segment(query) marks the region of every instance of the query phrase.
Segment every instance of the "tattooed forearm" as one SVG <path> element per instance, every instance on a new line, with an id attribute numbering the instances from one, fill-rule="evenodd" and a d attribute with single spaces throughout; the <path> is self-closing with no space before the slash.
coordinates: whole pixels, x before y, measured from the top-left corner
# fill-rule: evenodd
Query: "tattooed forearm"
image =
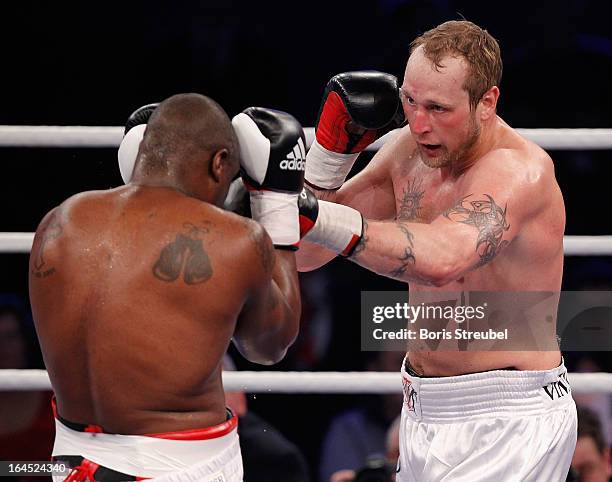
<path id="1" fill-rule="evenodd" d="M 418 179 L 414 179 L 412 184 L 408 181 L 407 185 L 403 190 L 403 194 L 400 200 L 398 199 L 399 203 L 398 212 L 396 217 L 398 220 L 409 221 L 420 218 L 421 202 L 425 192 L 425 191 L 421 189 L 422 185 L 422 180 Z"/>
<path id="2" fill-rule="evenodd" d="M 57 268 L 49 266 L 45 259 L 45 252 L 49 242 L 58 238 L 63 233 L 63 228 L 59 221 L 58 216 L 54 214 L 49 220 L 47 224 L 43 229 L 40 242 L 34 257 L 32 275 L 38 278 L 45 278 L 55 273 Z"/>
<path id="3" fill-rule="evenodd" d="M 456 205 L 444 213 L 444 216 L 453 221 L 476 227 L 479 231 L 476 246 L 476 250 L 480 259 L 476 266 L 479 267 L 491 261 L 503 248 L 509 244 L 509 241 L 502 239 L 504 232 L 508 230 L 510 226 L 506 220 L 507 210 L 507 204 L 503 209 L 495 203 L 494 199 L 490 195 L 485 194 L 486 200 L 482 200 L 466 201 L 472 194 L 460 199 Z"/>
<path id="4" fill-rule="evenodd" d="M 209 232 L 208 222 L 200 227 L 191 223 L 184 223 L 185 233 L 178 233 L 173 241 L 164 247 L 158 259 L 153 267 L 153 275 L 163 281 L 171 282 L 175 281 L 182 275 L 184 282 L 190 285 L 205 282 L 212 276 L 213 272 L 209 256 L 204 248 L 201 236 Z"/>
<path id="5" fill-rule="evenodd" d="M 403 223 L 397 223 L 396 225 L 405 236 L 407 243 L 404 247 L 404 252 L 398 259 L 400 265 L 388 273 L 393 277 L 398 278 L 403 276 L 410 265 L 414 265 L 416 261 L 414 253 L 414 236 Z"/>

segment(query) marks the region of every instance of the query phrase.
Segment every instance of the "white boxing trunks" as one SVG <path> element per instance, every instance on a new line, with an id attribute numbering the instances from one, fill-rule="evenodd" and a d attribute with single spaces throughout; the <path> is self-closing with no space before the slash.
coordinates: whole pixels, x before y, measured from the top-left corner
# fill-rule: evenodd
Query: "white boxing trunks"
<path id="1" fill-rule="evenodd" d="M 420 377 L 407 373 L 405 361 L 402 367 L 404 395 L 400 429 L 400 456 L 398 462 L 397 482 L 423 482 L 446 481 L 466 482 L 487 481 L 501 482 L 522 481 L 553 482 L 566 480 L 577 438 L 577 414 L 567 377 L 567 371 L 563 363 L 555 369 L 540 371 L 497 370 L 451 377 Z"/>
<path id="2" fill-rule="evenodd" d="M 74 468 L 68 477 L 53 476 L 53 481 L 93 481 L 110 482 L 148 480 L 163 482 L 243 482 L 243 469 L 237 429 L 237 416 L 232 416 L 224 423 L 203 429 L 190 430 L 150 435 L 123 435 L 103 433 L 98 426 L 86 426 L 67 421 L 56 414 L 56 436 L 53 451 L 53 460 L 64 463 Z"/>

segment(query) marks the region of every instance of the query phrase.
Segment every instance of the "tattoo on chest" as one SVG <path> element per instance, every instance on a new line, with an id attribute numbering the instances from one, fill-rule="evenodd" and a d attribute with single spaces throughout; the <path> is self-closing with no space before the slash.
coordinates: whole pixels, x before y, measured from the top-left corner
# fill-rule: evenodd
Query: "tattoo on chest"
<path id="1" fill-rule="evenodd" d="M 503 209 L 495 203 L 494 199 L 489 194 L 484 194 L 487 200 L 483 199 L 468 201 L 466 200 L 473 195 L 469 195 L 459 200 L 457 204 L 443 214 L 444 216 L 453 221 L 473 226 L 479 230 L 476 246 L 476 250 L 480 258 L 476 267 L 479 267 L 491 261 L 502 249 L 509 244 L 509 241 L 502 239 L 504 232 L 508 230 L 510 226 L 506 220 L 507 210 L 507 204 Z"/>
<path id="2" fill-rule="evenodd" d="M 57 239 L 62 234 L 63 230 L 62 226 L 59 221 L 57 215 L 53 215 L 44 229 L 41 239 L 39 247 L 33 262 L 33 270 L 31 271 L 32 275 L 38 278 L 45 278 L 52 275 L 56 272 L 56 268 L 52 266 L 49 266 L 45 259 L 45 252 L 48 245 L 49 241 Z"/>
<path id="3" fill-rule="evenodd" d="M 420 215 L 421 203 L 425 192 L 422 188 L 422 179 L 415 178 L 411 183 L 409 179 L 406 186 L 403 190 L 402 199 L 398 199 L 399 203 L 398 212 L 396 218 L 400 220 L 408 221 L 418 219 Z"/>
<path id="4" fill-rule="evenodd" d="M 402 277 L 410 265 L 414 265 L 416 261 L 414 250 L 414 235 L 408 230 L 407 226 L 401 223 L 397 223 L 396 225 L 401 232 L 405 235 L 406 241 L 404 248 L 404 252 L 401 257 L 398 258 L 399 264 L 395 269 L 391 270 L 389 274 L 393 277 Z"/>
<path id="5" fill-rule="evenodd" d="M 175 239 L 163 248 L 160 255 L 153 268 L 153 275 L 162 281 L 171 282 L 178 280 L 181 275 L 186 284 L 191 285 L 205 282 L 212 276 L 213 272 L 209 256 L 204 248 L 202 239 L 210 230 L 210 223 L 204 223 L 199 226 L 188 222 L 183 224 L 184 232 L 176 234 Z"/>

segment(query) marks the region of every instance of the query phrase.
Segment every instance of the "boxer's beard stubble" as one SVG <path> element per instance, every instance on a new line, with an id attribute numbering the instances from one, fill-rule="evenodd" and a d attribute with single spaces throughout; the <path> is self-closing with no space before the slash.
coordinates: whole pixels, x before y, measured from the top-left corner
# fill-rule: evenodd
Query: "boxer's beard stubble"
<path id="1" fill-rule="evenodd" d="M 465 141 L 455 150 L 451 152 L 447 152 L 437 157 L 428 157 L 425 155 L 421 155 L 423 163 L 429 167 L 434 168 L 440 168 L 456 164 L 463 160 L 468 152 L 473 148 L 479 138 L 481 131 L 480 127 L 477 123 L 474 114 L 470 118 L 470 123 Z"/>

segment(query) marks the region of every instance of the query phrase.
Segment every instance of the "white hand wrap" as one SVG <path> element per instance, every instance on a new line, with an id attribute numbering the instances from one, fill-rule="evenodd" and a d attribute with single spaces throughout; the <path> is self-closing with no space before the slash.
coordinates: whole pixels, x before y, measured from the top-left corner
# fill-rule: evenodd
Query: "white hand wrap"
<path id="1" fill-rule="evenodd" d="M 315 225 L 303 239 L 320 245 L 344 256 L 350 256 L 353 250 L 362 237 L 363 232 L 363 219 L 360 212 L 352 208 L 343 205 L 320 200 L 318 203 L 318 216 Z"/>
<path id="2" fill-rule="evenodd" d="M 118 157 L 119 167 L 122 179 L 125 184 L 129 183 L 132 177 L 135 164 L 140 144 L 143 138 L 147 124 L 140 124 L 129 130 L 122 140 L 118 152 Z"/>
<path id="3" fill-rule="evenodd" d="M 298 204 L 299 193 L 291 194 L 269 191 L 250 191 L 250 195 L 251 217 L 262 225 L 266 230 L 275 245 L 286 246 L 296 245 L 299 242 L 300 234 Z"/>
<path id="4" fill-rule="evenodd" d="M 315 138 L 306 156 L 305 180 L 310 184 L 319 188 L 332 190 L 341 187 L 360 153 L 348 154 L 343 154 L 330 151 L 319 144 Z"/>

